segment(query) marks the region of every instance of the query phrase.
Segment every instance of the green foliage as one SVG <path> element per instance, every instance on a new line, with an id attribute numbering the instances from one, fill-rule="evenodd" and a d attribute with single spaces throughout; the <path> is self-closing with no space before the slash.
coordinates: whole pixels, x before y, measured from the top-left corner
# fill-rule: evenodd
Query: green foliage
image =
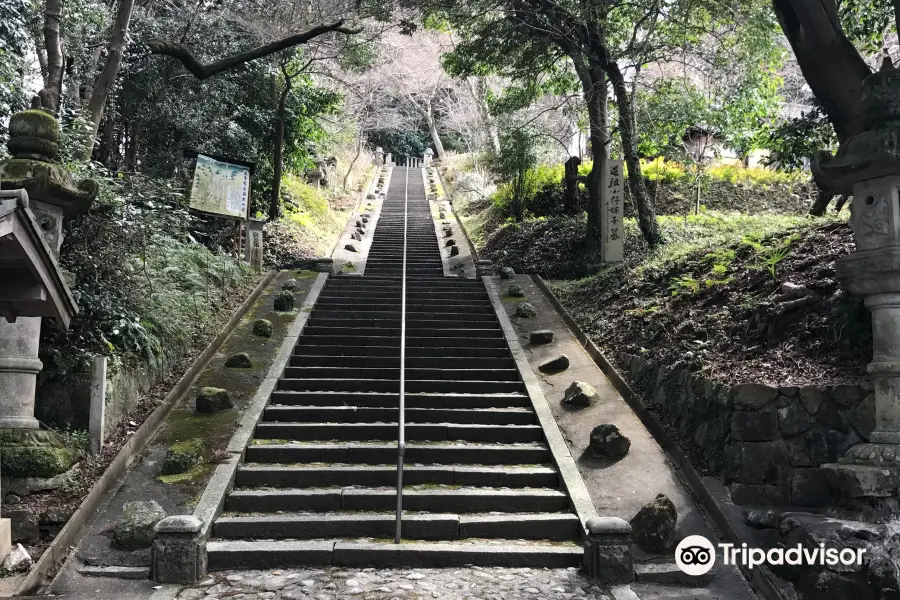
<path id="1" fill-rule="evenodd" d="M 822 151 L 833 151 L 837 145 L 837 138 L 833 127 L 821 108 L 817 106 L 812 110 L 802 113 L 800 117 L 783 120 L 772 127 L 763 146 L 771 151 L 766 163 L 790 172 L 797 171 L 805 167 L 805 161 Z"/>
<path id="2" fill-rule="evenodd" d="M 894 4 L 888 0 L 843 0 L 838 4 L 840 18 L 845 34 L 859 49 L 868 54 L 874 54 L 882 51 L 885 45 L 885 33 L 893 29 L 894 17 Z"/>
<path id="3" fill-rule="evenodd" d="M 218 236 L 224 233 L 222 243 L 230 243 L 231 231 L 224 232 L 206 223 L 195 221 L 182 205 L 183 194 L 168 183 L 138 176 L 118 176 L 95 166 L 84 166 L 80 175 L 93 177 L 101 183 L 100 197 L 90 213 L 66 220 L 66 235 L 61 254 L 63 267 L 75 275 L 76 283 L 73 292 L 80 309 L 67 332 L 60 331 L 49 320 L 42 331 L 41 357 L 45 365 L 41 379 L 64 377 L 71 372 L 86 372 L 93 355 L 100 354 L 112 357 L 114 365 L 136 360 L 152 362 L 168 356 L 175 356 L 205 339 L 220 326 L 221 311 L 230 295 L 242 292 L 254 279 L 245 265 L 232 259 L 220 250 Z M 198 238 L 219 251 L 215 252 L 194 240 Z"/>
<path id="4" fill-rule="evenodd" d="M 758 233 L 754 233 L 743 237 L 743 243 L 751 247 L 755 252 L 761 268 L 765 268 L 769 272 L 773 279 L 777 280 L 777 265 L 790 253 L 792 244 L 801 238 L 797 235 L 790 235 L 786 237 L 778 239 L 772 239 L 769 245 L 765 243 L 764 236 Z"/>
<path id="5" fill-rule="evenodd" d="M 27 65 L 24 50 L 27 44 L 26 25 L 28 10 L 25 0 L 8 0 L 0 3 L 0 158 L 6 153 L 5 144 L 7 132 L 8 119 L 11 114 L 26 107 L 25 71 Z"/>
<path id="6" fill-rule="evenodd" d="M 518 221 L 522 221 L 525 216 L 526 204 L 529 198 L 534 196 L 535 187 L 531 176 L 537 161 L 537 152 L 534 132 L 529 127 L 518 127 L 502 135 L 501 146 L 502 150 L 495 166 L 498 172 L 507 182 L 510 190 L 510 207 L 514 217 Z"/>

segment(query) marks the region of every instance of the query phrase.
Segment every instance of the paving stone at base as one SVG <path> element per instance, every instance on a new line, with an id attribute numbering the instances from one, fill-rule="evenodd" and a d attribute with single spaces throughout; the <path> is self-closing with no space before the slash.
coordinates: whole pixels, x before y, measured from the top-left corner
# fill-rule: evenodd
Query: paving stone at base
<path id="1" fill-rule="evenodd" d="M 288 570 L 273 568 L 263 571 L 230 571 L 217 573 L 203 585 L 182 588 L 177 600 L 194 600 L 220 598 L 240 598 L 244 600 L 327 598 L 331 600 L 345 600 L 366 598 L 411 600 L 415 599 L 468 600 L 472 598 L 487 598 L 508 600 L 589 598 L 593 600 L 614 600 L 609 590 L 594 584 L 581 575 L 577 568 L 556 569 L 480 567 L 429 569 L 322 568 L 308 567 Z"/>

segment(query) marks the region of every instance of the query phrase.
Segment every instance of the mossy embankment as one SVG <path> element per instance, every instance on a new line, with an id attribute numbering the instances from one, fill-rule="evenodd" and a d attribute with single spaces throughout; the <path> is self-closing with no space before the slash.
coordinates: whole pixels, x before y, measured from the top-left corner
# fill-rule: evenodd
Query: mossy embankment
<path id="1" fill-rule="evenodd" d="M 464 173 L 452 176 L 455 205 L 481 256 L 520 272 L 542 275 L 576 321 L 609 356 L 621 351 L 645 356 L 664 365 L 685 368 L 709 378 L 730 382 L 752 381 L 776 384 L 854 381 L 863 377 L 870 354 L 868 313 L 859 301 L 842 291 L 833 271 L 836 260 L 854 248 L 846 212 L 819 218 L 807 216 L 809 199 L 779 186 L 727 181 L 720 182 L 725 189 L 739 184 L 756 201 L 748 204 L 742 196 L 714 211 L 703 206 L 699 213 L 661 214 L 658 221 L 667 243 L 653 251 L 645 245 L 633 217 L 625 220 L 627 235 L 624 264 L 603 265 L 596 253 L 584 245 L 585 216 L 532 217 L 518 224 L 508 220 L 496 192 L 473 193 L 473 175 Z M 666 195 L 677 194 L 663 182 L 659 182 Z M 803 299 L 796 308 L 790 308 L 790 300 Z M 761 201 L 770 197 L 769 207 Z"/>

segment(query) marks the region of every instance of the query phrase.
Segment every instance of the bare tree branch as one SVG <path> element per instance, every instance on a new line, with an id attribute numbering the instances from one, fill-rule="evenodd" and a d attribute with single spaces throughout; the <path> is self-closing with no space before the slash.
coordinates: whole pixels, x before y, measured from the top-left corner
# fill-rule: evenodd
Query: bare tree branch
<path id="1" fill-rule="evenodd" d="M 319 25 L 308 30 L 230 57 L 205 65 L 199 62 L 188 49 L 178 43 L 156 40 L 148 42 L 151 53 L 156 54 L 170 56 L 177 59 L 198 79 L 203 80 L 222 72 L 232 69 L 257 59 L 262 58 L 297 45 L 304 44 L 317 37 L 332 32 L 343 33 L 349 35 L 360 33 L 361 29 L 344 27 L 344 20 L 340 19 L 332 23 Z"/>

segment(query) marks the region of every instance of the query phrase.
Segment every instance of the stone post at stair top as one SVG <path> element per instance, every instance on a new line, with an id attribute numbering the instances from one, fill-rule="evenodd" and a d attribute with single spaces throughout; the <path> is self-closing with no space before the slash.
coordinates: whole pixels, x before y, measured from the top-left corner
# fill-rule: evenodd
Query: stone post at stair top
<path id="1" fill-rule="evenodd" d="M 429 167 L 433 159 L 434 152 L 430 147 L 425 149 L 424 154 L 424 167 Z"/>
<path id="2" fill-rule="evenodd" d="M 866 78 L 863 83 L 863 109 L 867 115 L 866 130 L 844 142 L 835 157 L 822 155 L 813 163 L 813 172 L 822 189 L 833 189 L 840 194 L 852 194 L 851 225 L 857 247 L 856 251 L 838 261 L 836 267 L 837 277 L 851 293 L 862 298 L 872 313 L 874 357 L 867 370 L 875 382 L 876 426 L 868 442 L 853 447 L 836 463 L 824 465 L 829 479 L 845 502 L 883 508 L 882 500 L 900 493 L 900 150 L 896 143 L 900 129 L 900 74 L 886 58 L 882 69 Z"/>
<path id="3" fill-rule="evenodd" d="M 380 166 L 384 165 L 385 154 L 382 147 L 376 147 L 375 152 L 375 162 L 376 166 Z"/>
<path id="4" fill-rule="evenodd" d="M 0 166 L 0 184 L 3 189 L 25 189 L 29 197 L 30 207 L 51 253 L 57 259 L 63 238 L 63 216 L 86 211 L 97 194 L 98 187 L 95 181 L 82 181 L 76 186 L 67 171 L 57 162 L 59 131 L 58 122 L 51 114 L 41 108 L 39 99 L 35 98 L 30 109 L 14 114 L 10 120 L 8 148 L 12 158 Z M 13 319 L 0 318 L 0 429 L 39 429 L 39 423 L 34 417 L 36 379 L 43 365 L 38 357 L 41 317 L 26 316 Z"/>

